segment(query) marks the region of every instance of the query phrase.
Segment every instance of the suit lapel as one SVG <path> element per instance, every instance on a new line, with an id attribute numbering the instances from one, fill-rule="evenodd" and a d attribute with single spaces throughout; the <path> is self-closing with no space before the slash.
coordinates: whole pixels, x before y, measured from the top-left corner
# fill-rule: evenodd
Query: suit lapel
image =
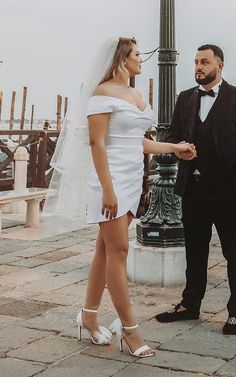
<path id="1" fill-rule="evenodd" d="M 187 125 L 186 132 L 186 140 L 191 142 L 193 140 L 194 126 L 195 128 L 196 118 L 197 114 L 199 110 L 199 102 L 198 91 L 198 87 L 196 87 L 190 96 L 187 107 L 186 112 L 186 122 L 185 124 Z"/>
<path id="2" fill-rule="evenodd" d="M 227 82 L 223 80 L 223 81 L 220 87 L 218 95 L 209 113 L 207 118 L 213 122 L 215 126 L 215 130 L 217 130 L 219 124 L 222 128 L 222 121 L 225 122 L 227 111 L 229 105 L 229 101 L 230 97 L 228 94 L 229 90 L 229 86 Z"/>

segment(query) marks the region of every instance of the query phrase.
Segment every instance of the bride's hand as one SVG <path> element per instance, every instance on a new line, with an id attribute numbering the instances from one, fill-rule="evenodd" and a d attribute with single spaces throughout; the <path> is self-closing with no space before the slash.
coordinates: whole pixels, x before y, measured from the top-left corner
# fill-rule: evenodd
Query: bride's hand
<path id="1" fill-rule="evenodd" d="M 178 144 L 175 145 L 176 149 L 175 153 L 178 158 L 181 159 L 187 160 L 191 160 L 197 157 L 195 145 L 193 144 L 187 143 L 183 141 Z"/>
<path id="2" fill-rule="evenodd" d="M 117 198 L 114 191 L 112 190 L 108 190 L 110 191 L 103 191 L 102 204 L 102 215 L 105 215 L 106 219 L 113 220 L 111 219 L 115 219 L 117 214 L 118 208 Z"/>

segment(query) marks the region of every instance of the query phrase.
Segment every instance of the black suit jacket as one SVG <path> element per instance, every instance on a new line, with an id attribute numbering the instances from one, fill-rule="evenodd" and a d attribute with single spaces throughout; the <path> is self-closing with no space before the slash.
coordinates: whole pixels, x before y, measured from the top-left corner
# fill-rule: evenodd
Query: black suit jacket
<path id="1" fill-rule="evenodd" d="M 213 141 L 215 148 L 217 154 L 233 180 L 236 180 L 236 88 L 223 80 L 216 100 L 209 113 L 208 118 L 214 126 L 212 133 Z M 167 140 L 169 142 L 177 143 L 181 141 L 193 142 L 194 129 L 196 122 L 196 114 L 198 110 L 198 86 L 179 93 L 172 119 L 172 123 L 168 133 Z M 190 161 L 186 161 L 180 160 L 175 190 L 178 195 L 183 195 L 187 182 L 190 165 Z"/>

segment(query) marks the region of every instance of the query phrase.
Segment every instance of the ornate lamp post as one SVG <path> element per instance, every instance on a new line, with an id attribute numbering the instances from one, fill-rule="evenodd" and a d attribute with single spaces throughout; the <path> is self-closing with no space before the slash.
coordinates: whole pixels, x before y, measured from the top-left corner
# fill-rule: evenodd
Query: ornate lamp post
<path id="1" fill-rule="evenodd" d="M 157 177 L 153 182 L 150 204 L 146 213 L 141 219 L 141 223 L 137 225 L 137 238 L 138 242 L 144 245 L 157 246 L 163 247 L 170 246 L 180 246 L 184 245 L 184 238 L 183 227 L 181 221 L 181 203 L 180 198 L 174 192 L 174 186 L 176 178 L 177 168 L 176 159 L 174 155 L 170 154 L 155 155 L 157 163 Z M 158 121 L 157 132 L 159 141 L 165 141 L 170 124 L 175 102 L 176 94 L 176 76 L 177 54 L 175 46 L 175 0 L 160 0 L 160 38 L 158 62 L 159 67 L 158 114 Z"/>

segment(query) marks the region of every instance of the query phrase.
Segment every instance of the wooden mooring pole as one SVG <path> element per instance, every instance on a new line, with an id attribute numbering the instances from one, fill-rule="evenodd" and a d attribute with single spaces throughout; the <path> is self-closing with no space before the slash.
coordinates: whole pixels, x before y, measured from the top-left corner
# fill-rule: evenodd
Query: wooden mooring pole
<path id="1" fill-rule="evenodd" d="M 20 130 L 23 130 L 24 129 L 25 113 L 26 105 L 27 91 L 27 87 L 23 87 L 23 93 L 22 108 L 21 115 L 20 126 Z M 22 141 L 22 136 L 19 136 L 19 145 Z"/>
<path id="2" fill-rule="evenodd" d="M 13 130 L 14 115 L 15 101 L 16 95 L 16 91 L 14 91 L 12 92 L 11 105 L 10 116 L 9 125 L 9 129 L 12 130 Z M 11 138 L 11 135 L 9 135 L 9 138 Z"/>
<path id="3" fill-rule="evenodd" d="M 24 129 L 25 113 L 26 105 L 27 91 L 27 87 L 24 87 L 23 89 L 23 93 L 22 108 L 21 115 L 20 126 L 20 130 L 23 130 Z"/>
<path id="4" fill-rule="evenodd" d="M 1 121 L 2 107 L 2 103 L 3 93 L 4 92 L 0 91 L 0 123 Z"/>
<path id="5" fill-rule="evenodd" d="M 65 116 L 67 111 L 68 105 L 68 97 L 65 97 L 64 104 L 64 118 Z"/>
<path id="6" fill-rule="evenodd" d="M 61 128 L 61 118 L 62 102 L 62 97 L 61 95 L 57 95 L 57 111 L 56 115 L 57 119 L 57 130 L 60 130 Z"/>
<path id="7" fill-rule="evenodd" d="M 31 115 L 30 128 L 32 131 L 33 128 L 34 114 L 35 105 L 32 105 L 31 110 Z"/>

